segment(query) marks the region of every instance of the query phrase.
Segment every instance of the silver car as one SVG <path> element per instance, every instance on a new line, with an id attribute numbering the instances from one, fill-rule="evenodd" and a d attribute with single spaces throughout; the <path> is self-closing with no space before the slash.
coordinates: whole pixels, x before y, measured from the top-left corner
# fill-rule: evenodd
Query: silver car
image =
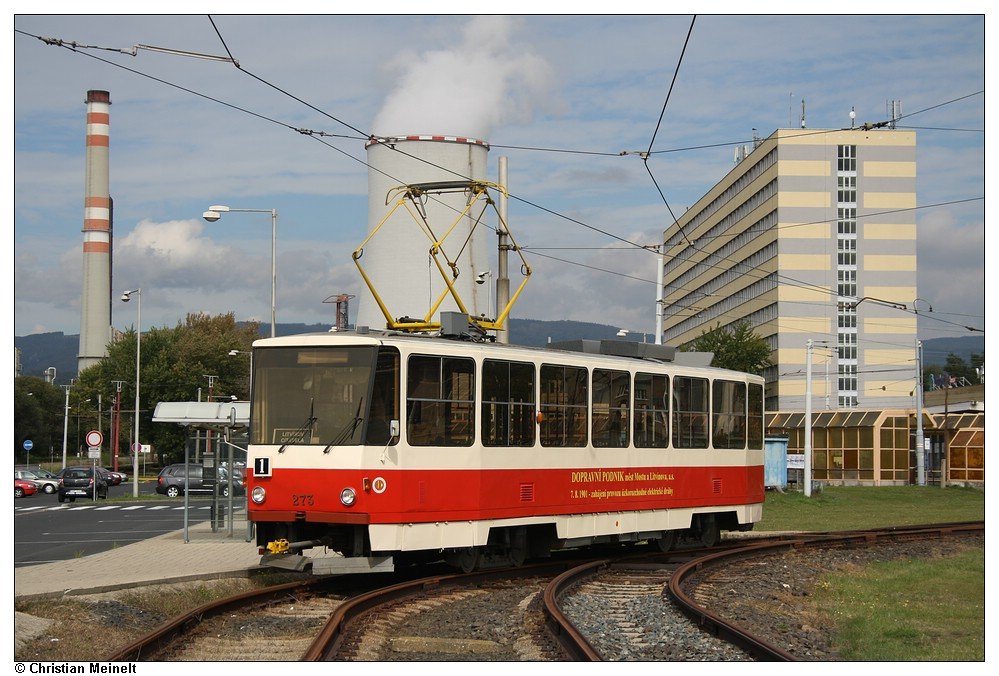
<path id="1" fill-rule="evenodd" d="M 15 470 L 15 478 L 30 481 L 38 485 L 40 491 L 49 494 L 54 494 L 58 489 L 60 480 L 43 477 L 30 470 Z"/>

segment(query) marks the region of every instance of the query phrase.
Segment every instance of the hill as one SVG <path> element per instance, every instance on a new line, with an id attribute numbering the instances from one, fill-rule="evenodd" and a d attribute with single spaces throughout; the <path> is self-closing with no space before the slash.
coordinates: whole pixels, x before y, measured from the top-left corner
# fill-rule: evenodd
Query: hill
<path id="1" fill-rule="evenodd" d="M 16 348 L 21 348 L 22 375 L 26 375 L 42 377 L 48 367 L 56 367 L 56 382 L 65 383 L 78 374 L 79 334 L 67 335 L 61 332 L 52 332 L 19 337 L 15 336 L 14 343 Z"/>
<path id="2" fill-rule="evenodd" d="M 57 382 L 66 382 L 77 374 L 77 358 L 79 347 L 79 335 L 55 332 L 15 337 L 15 347 L 21 348 L 22 374 L 41 377 L 47 367 L 57 368 Z M 521 319 L 510 319 L 510 325 L 513 342 L 520 345 L 541 347 L 547 343 L 573 339 L 608 339 L 616 337 L 616 327 L 592 323 L 569 321 L 548 321 Z M 276 325 L 277 336 L 328 331 L 330 324 L 285 323 Z M 260 337 L 270 336 L 269 324 L 260 324 Z M 637 337 L 633 334 L 628 339 L 634 341 Z"/>
<path id="3" fill-rule="evenodd" d="M 77 374 L 77 356 L 79 348 L 79 335 L 54 332 L 19 337 L 15 336 L 15 346 L 22 350 L 22 374 L 27 375 L 42 376 L 47 367 L 57 368 L 57 382 L 65 382 Z M 566 320 L 552 321 L 512 318 L 510 322 L 511 342 L 519 345 L 541 347 L 548 343 L 574 339 L 611 339 L 616 337 L 617 328 L 607 325 Z M 950 338 L 939 338 L 924 340 L 924 366 L 943 365 L 949 353 L 955 353 L 968 363 L 972 354 L 985 354 L 985 339 L 983 334 Z M 289 323 L 276 325 L 277 336 L 314 332 L 326 332 L 330 324 Z M 260 324 L 261 337 L 269 336 L 269 325 Z M 631 334 L 626 340 L 641 340 L 641 334 Z M 653 340 L 651 333 L 646 339 Z"/>
<path id="4" fill-rule="evenodd" d="M 945 364 L 948 354 L 952 353 L 961 357 L 966 362 L 970 362 L 971 354 L 985 354 L 985 338 L 982 334 L 970 336 L 937 338 L 923 341 L 923 358 L 924 366 Z"/>

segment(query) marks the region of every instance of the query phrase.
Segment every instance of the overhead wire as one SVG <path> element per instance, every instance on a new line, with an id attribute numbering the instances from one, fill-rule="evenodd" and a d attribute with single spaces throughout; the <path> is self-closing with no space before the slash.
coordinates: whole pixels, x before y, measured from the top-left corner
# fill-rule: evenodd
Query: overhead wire
<path id="1" fill-rule="evenodd" d="M 667 108 L 689 42 L 696 19 L 696 14 L 692 19 L 668 90 L 654 131 L 647 150 L 643 156 L 643 162 L 673 220 L 677 221 L 660 187 L 648 165 L 648 156 L 652 153 L 655 141 Z M 209 14 L 209 19 L 219 38 L 230 57 L 234 65 L 242 71 L 266 85 L 284 94 L 339 123 L 363 135 L 366 133 L 321 110 L 245 69 L 236 61 L 213 19 Z M 645 245 L 639 244 L 610 232 L 559 213 L 525 199 L 510 195 L 511 199 L 516 199 L 535 208 L 564 219 L 591 230 L 630 245 L 634 250 L 650 250 L 655 249 L 658 254 L 659 246 Z M 622 277 L 645 282 L 649 281 L 635 276 L 618 273 L 605 269 L 551 256 L 545 257 L 565 263 L 569 263 L 585 268 L 612 274 L 617 274 Z M 824 287 L 809 284 L 785 276 L 784 283 L 805 288 L 813 288 L 817 290 L 825 290 Z M 709 256 L 713 254 L 693 245 L 689 240 L 681 227 L 680 231 L 691 247 Z M 968 97 L 961 97 L 938 105 L 945 105 Z M 940 106 L 933 106 L 924 110 L 909 114 L 909 116 L 935 108 Z M 445 168 L 429 162 L 441 170 Z M 366 162 L 358 160 L 363 164 L 370 167 Z M 403 154 L 414 157 L 401 150 Z M 830 133 L 827 129 L 821 133 Z M 657 281 L 651 282 L 658 285 Z"/>
<path id="2" fill-rule="evenodd" d="M 191 89 L 128 67 L 121 64 L 80 51 L 75 47 L 84 47 L 71 43 L 44 38 L 15 28 L 16 32 L 45 41 L 48 44 L 54 44 L 91 57 L 97 60 L 123 69 L 127 71 L 191 94 L 258 118 L 281 126 L 301 134 L 307 135 L 349 158 L 376 171 L 380 171 L 364 161 L 337 147 L 322 140 L 322 136 L 333 137 L 356 140 L 362 139 L 348 135 L 341 135 L 302 129 L 248 109 L 196 91 Z M 364 139 L 369 140 L 374 138 L 361 130 L 331 115 L 283 89 L 271 83 L 242 67 L 234 57 L 214 21 L 209 15 L 209 19 L 229 57 L 234 66 L 249 76 L 338 123 L 343 125 L 361 135 Z M 596 227 L 574 218 L 569 217 L 528 200 L 512 195 L 510 197 L 539 210 L 543 211 L 552 215 L 616 240 L 628 244 L 631 249 L 658 252 L 658 246 L 641 244 L 619 236 L 606 230 Z M 692 20 L 674 75 L 673 79 L 659 118 L 659 123 L 662 121 L 685 51 L 688 44 L 696 16 Z M 899 117 L 908 117 L 964 99 L 984 92 L 970 94 Z M 659 129 L 658 123 L 648 149 L 643 158 L 648 171 L 648 156 L 657 152 L 676 152 L 683 149 L 673 149 L 661 151 L 652 151 L 653 145 Z M 614 271 L 554 257 L 547 257 L 562 262 L 614 274 Z M 578 154 L 603 155 L 610 156 L 612 153 L 603 153 L 584 151 L 573 151 L 549 149 L 553 152 L 570 152 Z M 654 177 L 649 172 L 672 217 L 672 212 Z M 693 146 L 689 149 L 723 146 L 731 144 L 712 144 L 703 146 Z M 972 198 L 967 200 L 958 200 L 944 204 L 952 204 L 984 198 Z M 709 256 L 718 256 L 710 252 L 706 252 L 694 246 L 695 249 Z M 781 227 L 800 227 L 808 224 L 789 224 Z M 963 326 L 957 323 L 947 322 L 971 330 L 978 330 L 973 327 Z M 831 129 L 804 133 L 831 133 Z M 648 282 L 650 281 L 628 275 L 622 275 L 636 280 Z M 784 283 L 801 282 L 792 278 L 786 278 Z M 446 169 L 428 161 L 427 163 L 442 169 Z M 925 205 L 917 208 L 928 208 L 933 205 Z M 413 156 L 393 148 L 404 155 Z M 720 260 L 730 260 L 722 256 Z M 425 162 L 422 158 L 413 158 Z M 456 172 L 449 172 L 456 175 L 461 176 Z M 526 245 L 523 249 L 531 249 Z M 616 153 L 621 156 L 626 153 Z M 685 240 L 687 233 L 683 233 Z M 598 247 L 602 249 L 607 249 L 607 247 Z M 515 148 L 517 146 L 505 146 Z M 829 221 L 819 221 L 819 223 Z M 718 235 L 722 237 L 726 235 Z"/>
<path id="3" fill-rule="evenodd" d="M 653 147 L 675 84 L 678 76 L 680 67 L 688 45 L 697 15 L 693 15 L 682 49 L 675 68 L 673 78 L 663 104 L 657 124 L 649 144 L 648 150 L 642 155 L 643 163 L 674 223 L 678 222 L 670 206 L 663 191 L 648 165 L 648 159 Z M 681 225 L 680 232 L 689 245 L 690 243 Z M 666 253 L 660 251 L 657 246 L 657 253 Z"/>

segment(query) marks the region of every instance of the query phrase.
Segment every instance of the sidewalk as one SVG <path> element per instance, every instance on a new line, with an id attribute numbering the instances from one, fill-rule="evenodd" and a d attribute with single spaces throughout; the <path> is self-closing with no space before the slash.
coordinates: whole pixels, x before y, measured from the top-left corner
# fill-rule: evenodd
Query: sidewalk
<path id="1" fill-rule="evenodd" d="M 236 522 L 231 538 L 225 528 L 213 534 L 209 520 L 189 526 L 189 542 L 184 542 L 182 529 L 146 540 L 81 558 L 37 565 L 14 568 L 14 599 L 54 597 L 111 591 L 136 585 L 175 582 L 213 577 L 217 578 L 246 576 L 248 570 L 258 568 L 260 558 L 255 543 L 246 541 L 246 522 Z"/>

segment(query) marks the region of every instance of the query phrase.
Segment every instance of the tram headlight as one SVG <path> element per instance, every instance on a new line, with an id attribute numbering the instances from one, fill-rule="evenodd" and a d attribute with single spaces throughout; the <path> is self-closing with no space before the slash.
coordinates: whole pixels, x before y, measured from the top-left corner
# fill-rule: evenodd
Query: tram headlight
<path id="1" fill-rule="evenodd" d="M 251 499 L 254 504 L 262 504 L 265 500 L 266 494 L 266 490 L 261 486 L 255 486 L 251 492 Z"/>
<path id="2" fill-rule="evenodd" d="M 356 499 L 356 494 L 353 488 L 348 487 L 341 490 L 340 497 L 341 503 L 345 506 L 349 507 L 353 505 Z"/>

